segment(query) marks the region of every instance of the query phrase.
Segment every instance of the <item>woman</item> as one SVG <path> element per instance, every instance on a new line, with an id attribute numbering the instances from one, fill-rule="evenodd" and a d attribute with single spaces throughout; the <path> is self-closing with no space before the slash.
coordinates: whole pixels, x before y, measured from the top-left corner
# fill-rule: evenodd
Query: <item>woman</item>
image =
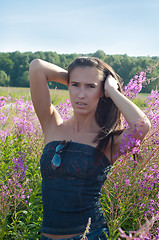
<path id="1" fill-rule="evenodd" d="M 45 145 L 41 159 L 42 188 L 43 208 L 42 239 L 81 239 L 89 218 L 91 218 L 90 232 L 86 235 L 88 239 L 106 239 L 104 232 L 109 233 L 107 223 L 100 207 L 99 200 L 100 192 L 111 166 L 122 153 L 128 151 L 126 144 L 122 148 L 121 153 L 120 146 L 125 136 L 131 133 L 135 139 L 143 140 L 150 127 L 150 122 L 142 111 L 133 103 L 122 94 L 119 79 L 117 75 L 111 67 L 97 58 L 79 57 L 69 66 L 67 71 L 53 64 L 37 59 L 32 61 L 30 65 L 30 78 L 31 94 L 34 107 L 44 133 Z M 68 85 L 71 103 L 73 108 L 73 116 L 64 122 L 51 102 L 49 90 L 47 83 L 49 81 L 55 81 Z M 121 113 L 125 118 L 129 124 L 129 128 L 122 130 Z M 134 123 L 137 130 L 135 132 L 133 127 Z"/>

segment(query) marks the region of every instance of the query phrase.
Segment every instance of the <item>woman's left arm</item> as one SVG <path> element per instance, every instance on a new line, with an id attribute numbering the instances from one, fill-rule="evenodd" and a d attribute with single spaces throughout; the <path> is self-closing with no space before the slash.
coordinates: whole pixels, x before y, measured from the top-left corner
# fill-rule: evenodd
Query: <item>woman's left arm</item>
<path id="1" fill-rule="evenodd" d="M 126 120 L 129 125 L 129 128 L 125 129 L 121 135 L 117 136 L 116 135 L 115 141 L 113 145 L 115 148 L 113 152 L 113 154 L 116 150 L 121 156 L 120 149 L 120 143 L 121 145 L 123 139 L 126 135 L 129 136 L 130 132 L 133 136 L 132 137 L 141 141 L 142 141 L 148 132 L 149 132 L 151 125 L 149 120 L 141 109 L 137 106 L 130 100 L 121 93 L 118 90 L 118 86 L 117 82 L 113 77 L 109 75 L 105 83 L 105 95 L 106 97 L 110 97 L 120 111 L 122 113 Z M 124 151 L 127 151 L 126 146 L 125 147 Z M 136 130 L 138 131 L 134 131 L 134 128 L 138 129 Z M 125 138 L 124 141 L 128 141 Z"/>

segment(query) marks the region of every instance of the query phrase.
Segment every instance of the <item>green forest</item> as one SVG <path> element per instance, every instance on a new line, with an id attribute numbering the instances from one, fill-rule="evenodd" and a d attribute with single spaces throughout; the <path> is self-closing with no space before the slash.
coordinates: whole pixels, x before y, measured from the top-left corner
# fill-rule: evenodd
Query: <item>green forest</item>
<path id="1" fill-rule="evenodd" d="M 159 88 L 159 57 L 155 56 L 156 57 L 131 57 L 127 55 L 108 55 L 101 50 L 99 50 L 94 53 L 84 54 L 75 54 L 77 53 L 69 54 L 59 54 L 55 52 L 45 52 L 39 51 L 34 53 L 30 52 L 26 52 L 22 53 L 18 51 L 4 53 L 0 52 L 0 86 L 21 87 L 29 87 L 29 63 L 34 59 L 39 58 L 49 62 L 57 65 L 67 70 L 68 65 L 78 56 L 84 56 L 97 57 L 101 59 L 112 67 L 122 79 L 125 86 L 130 80 L 132 78 L 141 71 L 146 71 L 147 67 L 152 68 L 151 72 L 147 74 L 147 78 L 150 79 L 150 83 L 144 86 L 142 90 L 143 93 L 149 93 L 153 89 Z M 54 82 L 49 83 L 50 88 L 57 88 L 61 89 L 66 87 L 58 83 Z"/>

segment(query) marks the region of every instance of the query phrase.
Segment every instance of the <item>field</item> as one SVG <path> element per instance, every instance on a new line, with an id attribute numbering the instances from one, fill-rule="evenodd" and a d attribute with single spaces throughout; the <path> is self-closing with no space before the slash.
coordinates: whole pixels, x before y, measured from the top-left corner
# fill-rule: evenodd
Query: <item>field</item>
<path id="1" fill-rule="evenodd" d="M 6 87 L 0 87 L 0 96 L 2 96 L 7 97 L 8 95 L 12 98 L 16 98 L 18 99 L 23 98 L 25 100 L 30 101 L 31 99 L 30 93 L 30 89 L 28 88 L 22 88 Z M 51 95 L 51 99 L 54 104 L 55 105 L 60 104 L 58 103 L 63 102 L 67 99 L 69 99 L 69 95 L 67 90 L 51 89 L 50 91 Z"/>
<path id="2" fill-rule="evenodd" d="M 2 96 L 7 97 L 8 95 L 13 98 L 22 98 L 25 100 L 31 101 L 30 90 L 29 88 L 23 88 L 5 87 L 0 87 L 0 96 Z M 51 94 L 51 99 L 54 104 L 55 105 L 59 105 L 57 104 L 61 103 L 65 102 L 66 99 L 69 99 L 69 95 L 67 90 L 52 89 L 50 90 Z M 142 107 L 143 106 L 145 101 L 148 94 L 144 93 L 139 93 L 137 97 L 133 99 L 133 102 L 139 106 L 140 107 Z"/>
<path id="3" fill-rule="evenodd" d="M 0 88 L 0 171 L 0 239 L 4 240 L 13 239 L 22 239 L 31 240 L 40 239 L 40 230 L 42 219 L 41 178 L 39 162 L 44 142 L 41 129 L 34 112 L 30 97 L 29 89 L 15 88 Z M 102 190 L 102 195 L 100 200 L 104 214 L 107 220 L 110 231 L 110 239 L 118 239 L 121 232 L 124 239 L 154 239 L 159 239 L 158 217 L 159 199 L 159 135 L 158 127 L 159 119 L 159 94 L 157 90 L 150 93 L 152 94 L 139 94 L 135 97 L 131 98 L 138 106 L 142 107 L 151 122 L 152 127 L 150 132 L 140 146 L 136 146 L 132 151 L 121 157 L 114 165 Z M 58 108 L 62 117 L 66 118 L 70 116 L 71 105 L 67 99 L 69 99 L 67 90 L 51 90 L 51 97 L 52 101 Z M 131 236 L 131 231 L 134 231 L 133 237 L 129 238 L 125 235 Z M 133 158 L 133 154 L 136 154 L 136 159 Z"/>

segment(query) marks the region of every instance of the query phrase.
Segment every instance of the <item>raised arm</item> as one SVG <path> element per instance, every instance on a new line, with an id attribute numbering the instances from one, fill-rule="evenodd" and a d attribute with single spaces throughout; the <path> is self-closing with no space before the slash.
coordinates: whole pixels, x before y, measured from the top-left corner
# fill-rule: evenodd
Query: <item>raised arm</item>
<path id="1" fill-rule="evenodd" d="M 43 130 L 45 133 L 46 126 L 48 126 L 50 122 L 56 127 L 62 120 L 60 116 L 54 107 L 51 103 L 51 99 L 47 81 L 54 81 L 67 85 L 67 71 L 55 65 L 39 59 L 34 59 L 30 64 L 29 70 L 30 80 L 30 85 L 32 101 L 37 115 Z"/>
<path id="2" fill-rule="evenodd" d="M 124 130 L 122 134 L 118 136 L 115 136 L 113 147 L 113 153 L 115 156 L 117 152 L 119 156 L 120 155 L 121 155 L 120 149 L 120 145 L 122 144 L 124 138 L 124 142 L 128 141 L 128 138 L 126 141 L 125 136 L 130 136 L 132 133 L 132 137 L 141 141 L 142 141 L 148 132 L 149 132 L 151 125 L 149 120 L 141 109 L 116 89 L 118 89 L 117 81 L 111 76 L 108 76 L 108 77 L 105 83 L 105 95 L 106 97 L 110 97 L 118 108 L 125 118 L 129 126 L 128 128 Z M 123 147 L 123 148 L 126 153 L 128 149 L 126 143 Z M 137 131 L 133 131 L 136 127 Z"/>

